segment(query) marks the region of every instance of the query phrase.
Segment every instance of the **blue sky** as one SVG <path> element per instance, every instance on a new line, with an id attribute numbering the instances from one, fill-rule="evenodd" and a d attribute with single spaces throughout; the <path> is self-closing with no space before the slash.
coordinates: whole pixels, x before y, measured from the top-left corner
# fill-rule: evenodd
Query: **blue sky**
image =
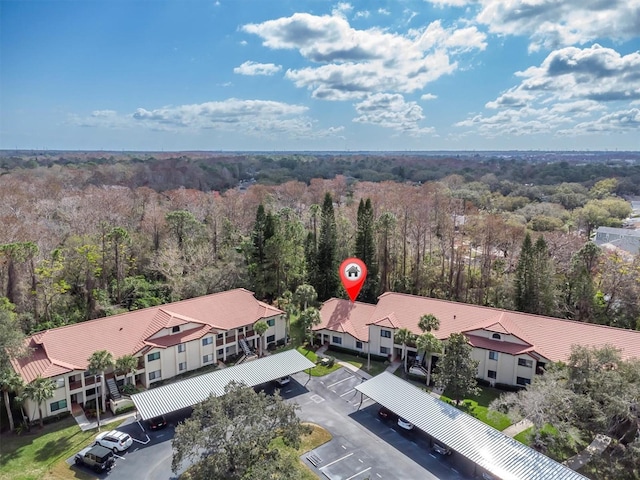
<path id="1" fill-rule="evenodd" d="M 570 150 L 640 150 L 640 0 L 476 0 L 354 1 L 350 2 L 259 0 L 180 1 L 96 0 L 0 0 L 0 149 L 207 150 L 454 150 L 547 149 Z"/>

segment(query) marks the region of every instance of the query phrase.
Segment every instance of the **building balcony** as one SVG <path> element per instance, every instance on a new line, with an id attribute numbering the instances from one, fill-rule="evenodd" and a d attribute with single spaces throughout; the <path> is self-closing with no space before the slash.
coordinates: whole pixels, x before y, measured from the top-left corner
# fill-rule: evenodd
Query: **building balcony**
<path id="1" fill-rule="evenodd" d="M 80 389 L 84 388 L 83 387 L 83 385 L 81 381 L 75 381 L 71 382 L 70 380 L 69 385 L 69 390 L 72 391 Z"/>

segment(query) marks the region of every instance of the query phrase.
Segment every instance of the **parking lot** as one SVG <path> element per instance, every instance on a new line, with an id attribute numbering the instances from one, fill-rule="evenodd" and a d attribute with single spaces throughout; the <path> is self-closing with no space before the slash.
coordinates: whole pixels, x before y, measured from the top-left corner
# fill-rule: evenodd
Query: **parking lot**
<path id="1" fill-rule="evenodd" d="M 362 480 L 366 479 L 413 480 L 417 478 L 429 480 L 445 479 L 458 480 L 468 478 L 455 471 L 455 462 L 449 457 L 443 457 L 432 452 L 427 438 L 416 431 L 406 431 L 399 427 L 396 422 L 381 420 L 378 416 L 379 405 L 357 392 L 354 387 L 364 380 L 346 368 L 342 368 L 324 377 L 310 377 L 304 373 L 292 375 L 292 381 L 281 389 L 280 393 L 286 401 L 296 402 L 300 407 L 299 415 L 302 419 L 325 427 L 334 436 L 331 441 L 302 456 L 301 460 L 321 478 L 332 480 Z M 120 480 L 139 479 L 173 479 L 177 478 L 171 471 L 172 449 L 171 445 L 177 423 L 186 418 L 191 411 L 183 411 L 167 415 L 168 427 L 157 431 L 142 430 L 136 421 L 117 428 L 132 436 L 134 442 L 128 451 L 116 457 L 116 467 L 108 473 L 97 477 Z M 276 388 L 272 383 L 256 387 L 272 395 Z M 71 469 L 86 469 L 73 465 L 73 458 L 69 458 Z"/>

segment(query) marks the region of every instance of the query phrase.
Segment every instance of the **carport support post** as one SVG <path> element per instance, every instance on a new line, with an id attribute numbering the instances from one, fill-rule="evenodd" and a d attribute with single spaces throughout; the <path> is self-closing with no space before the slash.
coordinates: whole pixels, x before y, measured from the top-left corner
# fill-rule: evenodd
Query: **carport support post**
<path id="1" fill-rule="evenodd" d="M 370 349 L 370 340 L 368 343 L 368 350 L 367 355 L 368 359 L 367 366 L 367 371 L 370 371 L 371 366 Z"/>

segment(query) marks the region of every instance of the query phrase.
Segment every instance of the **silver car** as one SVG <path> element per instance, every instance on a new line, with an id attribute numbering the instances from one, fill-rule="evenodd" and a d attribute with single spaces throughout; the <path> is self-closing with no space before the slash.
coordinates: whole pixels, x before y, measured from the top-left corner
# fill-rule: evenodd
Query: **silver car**
<path id="1" fill-rule="evenodd" d="M 95 445 L 99 445 L 112 450 L 115 453 L 125 451 L 132 445 L 133 441 L 130 435 L 116 430 L 103 432 L 96 436 L 95 441 Z"/>

